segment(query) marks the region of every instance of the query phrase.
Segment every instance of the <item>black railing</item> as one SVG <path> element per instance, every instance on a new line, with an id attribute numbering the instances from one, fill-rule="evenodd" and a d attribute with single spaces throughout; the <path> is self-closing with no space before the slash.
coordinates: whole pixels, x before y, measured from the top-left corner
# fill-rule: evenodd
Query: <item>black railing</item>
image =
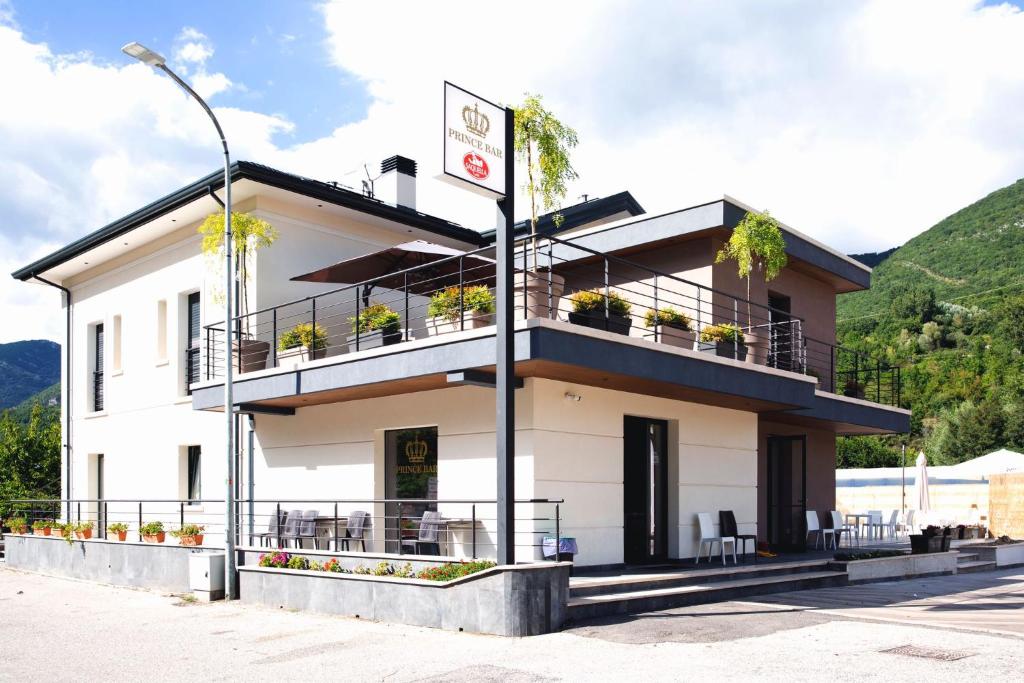
<path id="1" fill-rule="evenodd" d="M 202 376 L 201 369 L 201 348 L 197 345 L 186 348 L 185 353 L 185 380 L 188 393 L 191 394 L 191 385 L 200 381 Z"/>
<path id="2" fill-rule="evenodd" d="M 103 410 L 105 405 L 104 382 L 104 372 L 101 370 L 93 372 L 93 383 L 92 387 L 93 391 L 93 410 L 98 412 Z"/>
<path id="3" fill-rule="evenodd" d="M 901 368 L 848 348 L 805 337 L 806 374 L 816 376 L 821 390 L 849 397 L 895 406 L 901 406 Z"/>

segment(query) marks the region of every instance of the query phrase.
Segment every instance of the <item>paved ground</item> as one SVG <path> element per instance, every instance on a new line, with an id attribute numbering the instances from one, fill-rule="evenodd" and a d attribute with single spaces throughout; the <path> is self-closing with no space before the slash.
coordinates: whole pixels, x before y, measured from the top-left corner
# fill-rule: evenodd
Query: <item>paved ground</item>
<path id="1" fill-rule="evenodd" d="M 1003 572 L 852 588 L 809 591 L 744 602 L 671 610 L 623 620 L 585 623 L 561 633 L 527 639 L 506 639 L 227 604 L 190 604 L 177 597 L 28 574 L 0 567 L 0 680 L 92 681 L 96 680 L 297 679 L 428 681 L 653 680 L 697 678 L 753 680 L 931 680 L 935 679 L 1018 680 L 1024 665 L 1024 637 L 979 631 L 994 624 L 1000 632 L 1022 631 L 1019 622 L 1024 619 L 1024 572 Z M 969 655 L 955 661 L 941 661 L 880 651 L 908 644 Z M 920 627 L 906 621 L 954 613 L 971 615 L 971 622 Z M 931 591 L 933 603 L 905 606 L 897 600 L 916 591 Z M 856 619 L 861 600 L 872 619 L 895 614 L 904 624 Z M 979 599 L 984 609 L 967 607 Z M 849 600 L 835 602 L 840 590 Z"/>

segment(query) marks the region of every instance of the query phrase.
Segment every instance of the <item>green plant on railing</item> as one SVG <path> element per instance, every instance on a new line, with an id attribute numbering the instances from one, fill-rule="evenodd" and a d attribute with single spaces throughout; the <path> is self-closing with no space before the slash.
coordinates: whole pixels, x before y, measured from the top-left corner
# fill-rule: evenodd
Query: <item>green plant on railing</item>
<path id="1" fill-rule="evenodd" d="M 616 291 L 610 290 L 606 298 L 604 291 L 595 289 L 596 290 L 581 290 L 573 293 L 570 297 L 574 312 L 583 314 L 590 313 L 604 313 L 607 299 L 607 307 L 610 314 L 621 316 L 627 316 L 631 310 L 632 304 Z"/>
<path id="2" fill-rule="evenodd" d="M 684 313 L 670 306 L 667 306 L 659 310 L 649 309 L 645 316 L 645 323 L 646 327 L 651 328 L 658 326 L 669 327 L 683 331 L 691 331 L 691 318 Z"/>
<path id="3" fill-rule="evenodd" d="M 107 528 L 108 533 L 112 533 L 117 534 L 126 533 L 129 527 L 126 523 L 120 522 L 115 522 L 108 525 Z"/>
<path id="4" fill-rule="evenodd" d="M 727 324 L 711 325 L 707 326 L 700 331 L 700 342 L 731 343 L 736 343 L 743 344 L 744 339 L 742 331 L 738 326 L 726 323 Z"/>
<path id="5" fill-rule="evenodd" d="M 191 523 L 182 525 L 179 529 L 171 530 L 169 533 L 176 538 L 197 536 L 203 534 L 204 528 L 203 526 Z"/>
<path id="6" fill-rule="evenodd" d="M 11 531 L 11 533 L 22 534 L 27 532 L 28 524 L 26 518 L 22 517 L 13 517 L 6 520 L 4 523 Z"/>
<path id="7" fill-rule="evenodd" d="M 283 332 L 280 337 L 277 350 L 284 351 L 302 346 L 312 350 L 320 350 L 326 348 L 328 339 L 326 331 L 318 322 L 314 331 L 313 323 L 300 323 L 291 329 Z"/>
<path id="8" fill-rule="evenodd" d="M 40 531 L 51 528 L 52 522 L 44 520 L 37 520 L 32 523 L 32 527 L 33 531 Z"/>
<path id="9" fill-rule="evenodd" d="M 457 285 L 436 292 L 432 295 L 427 308 L 427 315 L 431 317 L 444 318 L 452 322 L 459 320 L 460 316 L 460 289 Z M 486 314 L 493 313 L 496 309 L 496 300 L 494 295 L 486 285 L 463 286 L 461 301 L 463 310 L 467 312 L 474 312 L 478 314 Z"/>
<path id="10" fill-rule="evenodd" d="M 139 528 L 139 533 L 144 536 L 149 536 L 156 535 L 164 531 L 164 526 L 162 522 L 158 521 L 154 521 L 143 524 Z"/>
<path id="11" fill-rule="evenodd" d="M 357 317 L 349 317 L 349 322 L 352 326 L 352 332 L 362 334 L 379 330 L 386 334 L 397 332 L 400 328 L 400 315 L 385 304 L 377 303 L 369 306 L 360 311 Z"/>
<path id="12" fill-rule="evenodd" d="M 447 563 L 433 567 L 429 567 L 420 571 L 415 577 L 417 578 L 434 581 L 449 581 L 495 567 L 497 563 L 487 560 L 466 562 L 454 563 Z"/>

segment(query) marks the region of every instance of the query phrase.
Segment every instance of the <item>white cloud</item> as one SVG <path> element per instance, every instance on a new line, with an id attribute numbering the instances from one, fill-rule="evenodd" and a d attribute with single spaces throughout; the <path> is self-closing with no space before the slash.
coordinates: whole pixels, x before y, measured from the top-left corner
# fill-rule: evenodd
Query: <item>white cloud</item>
<path id="1" fill-rule="evenodd" d="M 845 251 L 875 250 L 901 243 L 946 215 L 1017 178 L 1024 167 L 1024 14 L 1010 5 L 984 7 L 970 0 L 837 3 L 690 2 L 632 5 L 596 0 L 586 5 L 523 0 L 509 19 L 504 7 L 466 1 L 439 9 L 430 3 L 326 3 L 323 8 L 332 63 L 366 84 L 372 100 L 366 117 L 314 142 L 281 148 L 272 136 L 293 130 L 285 118 L 254 111 L 218 109 L 236 155 L 321 179 L 358 181 L 344 174 L 398 152 L 418 160 L 420 209 L 480 228 L 494 225 L 494 205 L 433 180 L 439 170 L 441 81 L 447 79 L 495 100 L 517 102 L 525 91 L 543 93 L 549 106 L 579 131 L 581 142 L 574 160 L 581 177 L 566 200 L 630 189 L 649 211 L 669 210 L 730 194 L 771 211 L 781 220 Z M 60 56 L 0 26 L 0 90 L 25 94 L 0 106 L 0 212 L 0 259 L 8 271 L 217 167 L 217 154 L 207 119 L 167 79 L 140 65 L 116 66 Z M 16 331 L 4 326 L 0 340 L 56 334 L 62 323 L 51 301 L 34 307 L 28 287 L 8 281 L 0 285 L 0 318 L 24 321 Z M 240 85 L 206 69 L 215 46 L 198 29 L 179 33 L 174 55 L 205 94 Z"/>

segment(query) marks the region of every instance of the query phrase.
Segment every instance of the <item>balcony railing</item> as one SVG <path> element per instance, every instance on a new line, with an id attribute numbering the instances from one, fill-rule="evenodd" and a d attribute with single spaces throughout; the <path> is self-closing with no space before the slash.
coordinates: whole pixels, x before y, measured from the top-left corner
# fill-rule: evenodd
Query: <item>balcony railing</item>
<path id="1" fill-rule="evenodd" d="M 513 303 L 516 318 L 548 318 L 797 373 L 815 374 L 826 392 L 863 384 L 865 397 L 891 403 L 898 402 L 898 370 L 877 367 L 848 352 L 805 338 L 802 318 L 619 256 L 602 253 L 573 241 L 545 236 L 535 245 L 529 238 L 516 241 L 516 264 Z M 236 372 L 242 373 L 482 327 L 493 324 L 494 266 L 487 257 L 494 249 L 484 248 L 252 312 L 235 319 L 237 339 L 230 354 Z M 221 378 L 228 353 L 224 347 L 224 322 L 204 327 L 203 379 Z M 383 330 L 370 330 L 354 323 L 372 307 L 382 305 L 396 313 L 399 320 Z"/>

